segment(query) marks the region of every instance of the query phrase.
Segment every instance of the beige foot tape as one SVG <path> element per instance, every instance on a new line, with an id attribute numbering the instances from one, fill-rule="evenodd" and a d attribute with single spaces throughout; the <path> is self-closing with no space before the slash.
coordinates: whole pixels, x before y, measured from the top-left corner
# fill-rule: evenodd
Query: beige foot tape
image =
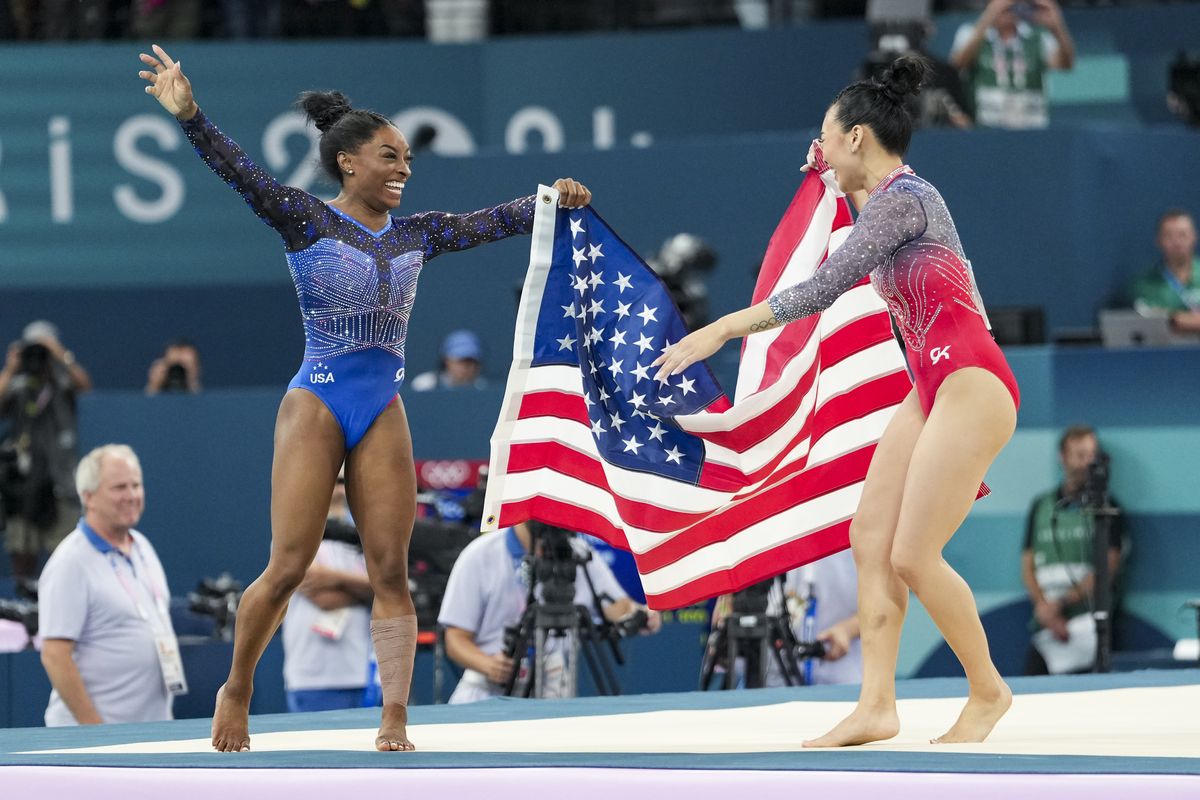
<path id="1" fill-rule="evenodd" d="M 417 619 L 414 614 L 387 619 L 371 620 L 371 630 L 379 671 L 384 704 L 398 704 L 407 707 L 417 642 Z"/>

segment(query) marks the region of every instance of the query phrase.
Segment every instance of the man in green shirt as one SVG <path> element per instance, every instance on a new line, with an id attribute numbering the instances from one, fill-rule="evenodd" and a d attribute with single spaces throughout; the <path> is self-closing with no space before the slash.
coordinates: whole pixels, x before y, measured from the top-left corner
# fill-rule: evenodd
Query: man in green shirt
<path id="1" fill-rule="evenodd" d="M 1157 244 L 1163 258 L 1135 281 L 1132 291 L 1134 306 L 1139 312 L 1164 311 L 1170 315 L 1173 328 L 1180 333 L 1200 334 L 1200 260 L 1196 256 L 1197 233 L 1193 219 L 1189 213 L 1181 209 L 1170 209 L 1160 217 L 1157 232 Z"/>
<path id="2" fill-rule="evenodd" d="M 1056 0 L 990 0 L 978 20 L 964 25 L 957 31 L 949 58 L 950 63 L 962 72 L 971 89 L 976 123 L 982 127 L 1018 129 L 1046 128 L 1049 122 L 1045 75 L 1051 70 L 1070 70 L 1075 60 L 1074 44 Z"/>
<path id="3" fill-rule="evenodd" d="M 1089 671 L 1094 661 L 1095 645 L 1092 622 L 1090 618 L 1090 603 L 1094 581 L 1093 569 L 1095 521 L 1081 502 L 1090 467 L 1100 452 L 1097 435 L 1091 426 L 1075 425 L 1066 429 L 1060 440 L 1060 457 L 1064 478 L 1060 486 L 1036 497 L 1029 512 L 1022 556 L 1022 579 L 1034 608 L 1033 626 L 1037 629 L 1026 662 L 1026 674 L 1046 674 L 1056 671 L 1047 661 L 1061 662 L 1048 652 L 1057 647 L 1060 658 L 1073 637 L 1085 651 L 1077 654 L 1067 672 Z M 1123 543 L 1123 517 L 1119 514 L 1111 519 L 1108 555 L 1109 579 L 1116 577 Z"/>

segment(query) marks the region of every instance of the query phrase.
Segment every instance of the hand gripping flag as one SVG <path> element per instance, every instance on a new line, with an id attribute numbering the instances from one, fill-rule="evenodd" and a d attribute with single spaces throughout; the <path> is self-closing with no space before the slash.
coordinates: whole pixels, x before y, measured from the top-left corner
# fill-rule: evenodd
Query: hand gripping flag
<path id="1" fill-rule="evenodd" d="M 745 340 L 735 404 L 730 403 L 705 363 L 659 383 L 650 362 L 687 331 L 662 282 L 592 209 L 560 210 L 555 190 L 539 187 L 529 266 L 518 313 L 513 360 L 501 413 L 493 436 L 483 526 L 486 531 L 532 519 L 591 534 L 633 552 L 649 605 L 655 608 L 677 608 L 741 588 L 848 547 L 848 531 L 875 444 L 911 385 L 884 305 L 865 279 L 823 313 Z M 851 219 L 845 201 L 812 172 L 802 184 L 770 242 L 754 295 L 755 302 L 810 275 L 843 238 Z"/>

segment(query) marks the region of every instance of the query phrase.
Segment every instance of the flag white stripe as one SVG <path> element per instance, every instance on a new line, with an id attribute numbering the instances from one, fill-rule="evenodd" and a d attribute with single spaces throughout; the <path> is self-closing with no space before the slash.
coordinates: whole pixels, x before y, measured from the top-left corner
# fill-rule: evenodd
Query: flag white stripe
<path id="1" fill-rule="evenodd" d="M 792 507 L 766 520 L 741 530 L 727 540 L 706 546 L 664 567 L 642 575 L 643 587 L 648 594 L 661 594 L 675 589 L 700 577 L 728 569 L 752 557 L 854 516 L 863 486 L 859 483 Z"/>

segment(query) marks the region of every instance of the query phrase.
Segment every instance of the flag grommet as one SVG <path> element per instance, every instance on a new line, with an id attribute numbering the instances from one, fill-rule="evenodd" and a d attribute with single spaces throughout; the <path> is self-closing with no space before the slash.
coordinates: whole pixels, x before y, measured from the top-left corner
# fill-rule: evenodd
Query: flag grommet
<path id="1" fill-rule="evenodd" d="M 548 204 L 550 203 L 552 198 L 547 194 L 543 194 L 541 199 L 543 203 Z"/>

